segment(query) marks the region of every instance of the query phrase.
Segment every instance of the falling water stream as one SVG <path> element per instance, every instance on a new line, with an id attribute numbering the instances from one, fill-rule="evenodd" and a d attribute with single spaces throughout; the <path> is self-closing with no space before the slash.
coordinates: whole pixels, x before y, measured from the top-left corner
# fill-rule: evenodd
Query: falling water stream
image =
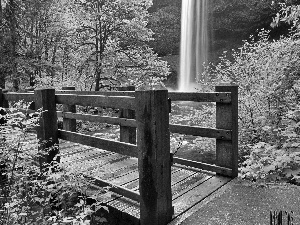
<path id="1" fill-rule="evenodd" d="M 207 62 L 208 54 L 208 0 L 182 0 L 181 30 L 181 38 L 180 61 L 180 68 L 179 87 L 179 91 L 195 91 L 196 83 L 197 80 L 206 80 L 206 78 L 202 76 L 204 70 L 203 63 Z"/>

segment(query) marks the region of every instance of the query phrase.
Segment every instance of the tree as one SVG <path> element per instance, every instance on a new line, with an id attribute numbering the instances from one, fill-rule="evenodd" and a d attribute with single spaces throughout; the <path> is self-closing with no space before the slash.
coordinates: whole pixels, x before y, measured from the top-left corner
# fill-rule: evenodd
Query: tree
<path id="1" fill-rule="evenodd" d="M 1 43 L 1 50 L 0 71 L 1 85 L 3 88 L 5 84 L 4 80 L 7 73 L 12 77 L 17 77 L 17 49 L 18 39 L 17 26 L 18 4 L 17 0 L 10 0 L 6 2 L 0 1 L 1 5 L 0 12 L 0 27 L 1 35 L 0 33 Z M 17 81 L 18 80 L 14 79 L 14 83 L 13 87 L 17 89 Z M 11 67 L 8 67 L 8 62 L 10 62 Z"/>
<path id="2" fill-rule="evenodd" d="M 150 44 L 153 48 L 155 52 L 162 56 L 173 54 L 171 55 L 179 55 L 180 43 L 181 12 L 180 7 L 175 5 L 173 6 L 167 6 L 157 10 L 157 11 L 152 13 L 149 22 L 149 27 L 153 30 L 154 34 L 154 40 L 152 40 Z"/>
<path id="3" fill-rule="evenodd" d="M 4 6 L 4 15 L 2 21 L 1 32 L 2 36 L 1 51 L 2 59 L 0 63 L 0 67 L 2 72 L 1 81 L 4 88 L 4 81 L 13 81 L 13 86 L 14 90 L 18 90 L 20 81 L 25 81 L 30 80 L 30 82 L 33 86 L 34 77 L 41 77 L 43 73 L 51 74 L 54 76 L 56 56 L 58 48 L 58 44 L 65 33 L 59 25 L 61 21 L 57 21 L 57 17 L 59 12 L 58 7 L 59 1 L 51 0 L 44 0 L 40 1 L 34 0 L 22 1 L 16 0 L 12 0 L 2 5 L 2 10 Z"/>
<path id="4" fill-rule="evenodd" d="M 90 0 L 86 1 L 77 1 L 77 18 L 81 18 L 77 30 L 79 46 L 84 49 L 88 54 L 82 64 L 83 67 L 93 66 L 96 91 L 102 88 L 114 86 L 123 82 L 130 84 L 140 84 L 141 78 L 146 79 L 152 77 L 155 82 L 168 75 L 168 69 L 166 63 L 160 61 L 147 44 L 152 38 L 152 31 L 146 27 L 149 15 L 147 10 L 151 5 L 151 1 L 135 0 L 131 1 L 119 0 Z"/>
<path id="5" fill-rule="evenodd" d="M 281 7 L 280 11 L 279 11 L 273 19 L 271 25 L 273 28 L 277 27 L 282 24 L 280 23 L 283 22 L 292 25 L 292 28 L 296 30 L 296 31 L 300 31 L 300 4 L 296 1 L 291 1 L 285 0 L 284 3 L 279 3 Z M 296 34 L 299 36 L 299 33 Z"/>
<path id="6" fill-rule="evenodd" d="M 59 88 L 63 85 L 75 85 L 82 89 L 93 89 L 109 88 L 124 83 L 134 85 L 139 85 L 145 81 L 160 82 L 168 75 L 168 67 L 148 46 L 153 33 L 147 26 L 149 15 L 147 10 L 151 5 L 151 0 L 133 0 L 129 1 L 121 0 L 85 0 L 70 1 L 48 0 L 30 0 L 26 1 L 12 0 L 5 4 L 1 4 L 0 12 L 4 19 L 0 21 L 3 25 L 1 27 L 1 37 L 3 41 L 0 45 L 1 56 L 0 67 L 0 74 L 11 74 L 11 76 L 2 76 L 1 81 L 14 81 L 15 90 L 17 90 L 18 82 L 39 86 L 55 86 Z M 10 66 L 12 61 L 15 66 Z"/>

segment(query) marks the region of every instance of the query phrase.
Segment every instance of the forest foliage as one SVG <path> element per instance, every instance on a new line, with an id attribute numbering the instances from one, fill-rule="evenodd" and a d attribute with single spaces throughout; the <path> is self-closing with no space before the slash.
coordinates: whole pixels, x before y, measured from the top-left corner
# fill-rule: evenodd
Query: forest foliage
<path id="1" fill-rule="evenodd" d="M 148 10 L 152 1 L 146 0 L 127 1 L 123 0 L 82 0 L 72 1 L 44 0 L 40 1 L 34 0 L 25 1 L 17 0 L 1 1 L 0 8 L 0 79 L 2 88 L 6 87 L 18 90 L 22 86 L 54 86 L 71 85 L 76 86 L 78 90 L 90 90 L 109 89 L 120 84 L 127 85 L 140 85 L 144 83 L 158 83 L 170 73 L 166 62 L 159 59 L 157 55 L 148 45 L 152 38 L 153 33 L 147 26 L 149 18 Z"/>
<path id="2" fill-rule="evenodd" d="M 174 32 L 178 28 L 178 10 L 175 6 L 161 9 L 149 16 L 150 0 L 80 0 L 72 1 L 44 0 L 40 1 L 0 0 L 0 87 L 9 86 L 17 90 L 27 83 L 37 86 L 53 86 L 58 88 L 64 85 L 74 85 L 79 90 L 98 90 L 104 88 L 109 89 L 120 84 L 146 85 L 158 83 L 169 74 L 168 67 L 149 46 L 157 41 L 152 37 L 170 41 L 166 46 L 156 45 L 158 52 L 163 52 L 179 39 Z M 245 179 L 271 181 L 285 181 L 300 185 L 300 61 L 300 5 L 285 1 L 271 23 L 274 28 L 288 22 L 291 26 L 289 34 L 276 40 L 270 39 L 270 31 L 262 30 L 248 40 L 238 49 L 225 52 L 218 64 L 209 64 L 205 72 L 209 74 L 210 80 L 209 84 L 213 86 L 222 82 L 233 82 L 239 84 L 239 148 L 240 176 Z M 98 210 L 107 211 L 107 208 L 96 204 L 92 207 L 86 204 L 86 196 L 80 191 L 88 189 L 83 183 L 81 175 L 73 171 L 63 170 L 52 173 L 39 173 L 38 167 L 32 166 L 39 152 L 36 143 L 30 141 L 30 130 L 37 125 L 38 117 L 23 114 L 12 110 L 5 118 L 8 122 L 0 127 L 1 140 L 0 150 L 1 156 L 0 165 L 7 165 L 7 172 L 0 174 L 8 177 L 7 194 L 5 209 L 7 213 L 5 220 L 6 224 L 52 224 L 72 222 L 79 224 L 90 224 L 92 220 L 107 221 Z M 214 126 L 215 111 L 209 106 L 205 106 L 198 110 L 173 104 L 172 123 L 180 123 L 198 126 Z M 172 152 L 180 154 L 187 142 L 194 142 L 198 150 L 200 146 L 210 150 L 213 146 L 211 142 L 200 139 L 184 141 L 181 136 L 172 135 Z M 52 196 L 59 199 L 58 205 L 50 204 Z M 101 190 L 98 195 L 102 196 L 106 191 Z M 59 206 L 60 210 L 54 210 L 52 206 Z M 23 215 L 30 220 L 23 221 Z M 186 113 L 182 116 L 182 107 Z M 82 129 L 89 125 L 83 124 Z M 154 29 L 149 29 L 148 24 Z"/>
<path id="3" fill-rule="evenodd" d="M 293 25 L 288 36 L 283 36 L 277 40 L 270 40 L 269 31 L 263 30 L 256 36 L 252 36 L 240 49 L 229 52 L 225 52 L 219 64 L 208 66 L 206 72 L 210 74 L 212 83 L 218 83 L 222 81 L 238 83 L 239 87 L 239 148 L 241 160 L 240 168 L 241 176 L 245 178 L 256 180 L 262 179 L 275 181 L 278 180 L 285 180 L 294 183 L 299 183 L 300 179 L 300 151 L 299 147 L 300 143 L 299 135 L 300 123 L 299 113 L 300 87 L 300 78 L 299 80 L 300 68 L 299 59 L 300 55 L 299 24 L 299 5 L 290 5 L 282 4 L 282 8 L 278 14 L 274 17 L 272 26 L 279 25 L 279 23 L 287 22 Z"/>

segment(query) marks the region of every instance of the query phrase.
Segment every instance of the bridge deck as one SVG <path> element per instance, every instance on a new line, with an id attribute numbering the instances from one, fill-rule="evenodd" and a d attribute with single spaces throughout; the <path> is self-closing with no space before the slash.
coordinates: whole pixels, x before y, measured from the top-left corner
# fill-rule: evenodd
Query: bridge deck
<path id="1" fill-rule="evenodd" d="M 82 173 L 92 178 L 104 180 L 113 184 L 125 187 L 126 188 L 138 192 L 139 188 L 138 171 L 138 159 L 103 150 L 71 142 L 60 140 L 60 148 L 61 162 L 65 167 Z M 172 204 L 174 208 L 173 220 L 178 217 L 231 180 L 231 178 L 216 175 L 213 173 L 183 166 L 175 163 L 172 167 L 172 178 L 171 182 L 172 188 Z M 139 203 L 127 198 L 111 192 L 109 195 L 100 195 L 100 200 L 104 202 L 112 213 L 109 214 L 109 220 L 130 221 L 130 224 L 139 224 Z M 95 184 L 98 182 L 89 182 L 88 195 L 92 195 L 102 190 Z M 35 134 L 29 139 L 36 139 Z M 118 222 L 113 222 L 110 224 L 118 224 Z"/>
<path id="2" fill-rule="evenodd" d="M 122 186 L 134 191 L 138 191 L 139 187 L 138 174 L 138 163 L 137 158 L 133 158 L 115 153 L 78 144 L 60 140 L 60 145 L 61 161 L 65 166 L 97 179 L 101 179 L 116 185 Z M 231 180 L 230 178 L 219 176 L 209 172 L 208 172 L 175 164 L 172 167 L 172 197 L 174 209 L 174 219 L 201 201 Z M 139 203 L 125 197 L 120 196 L 116 194 L 112 194 L 106 197 L 105 201 L 111 210 L 116 211 L 116 208 L 122 218 L 131 220 L 135 224 L 139 224 Z M 92 188 L 90 192 L 96 191 L 97 188 Z"/>

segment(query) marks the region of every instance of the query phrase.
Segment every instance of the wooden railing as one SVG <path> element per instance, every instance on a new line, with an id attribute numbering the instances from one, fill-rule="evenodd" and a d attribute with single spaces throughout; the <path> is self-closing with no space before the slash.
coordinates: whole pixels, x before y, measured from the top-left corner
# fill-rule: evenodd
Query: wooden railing
<path id="1" fill-rule="evenodd" d="M 170 124 L 170 132 L 203 137 L 212 138 L 216 138 L 216 162 L 214 165 L 205 163 L 188 160 L 182 158 L 174 157 L 173 161 L 176 163 L 197 168 L 214 172 L 221 175 L 233 177 L 237 177 L 238 173 L 238 86 L 232 85 L 215 86 L 215 92 L 211 93 L 168 93 L 172 101 L 184 101 L 207 102 L 216 102 L 216 128 L 206 128 L 194 126 L 187 126 Z"/>
<path id="2" fill-rule="evenodd" d="M 76 91 L 71 87 L 58 91 L 51 89 L 44 89 L 36 90 L 32 93 L 3 93 L 0 88 L 0 107 L 8 107 L 7 101 L 34 101 L 35 108 L 43 111 L 37 136 L 40 141 L 48 141 L 46 145 L 40 147 L 47 148 L 58 144 L 58 138 L 138 158 L 139 172 L 139 193 L 127 189 L 120 186 L 113 185 L 113 191 L 121 195 L 140 202 L 140 224 L 166 224 L 171 221 L 173 212 L 171 186 L 171 164 L 175 163 L 215 172 L 221 175 L 236 177 L 238 172 L 237 162 L 238 150 L 238 126 L 237 122 L 238 112 L 238 86 L 217 86 L 214 93 L 189 93 L 169 92 L 165 90 L 131 91 L 101 92 L 86 92 Z M 181 101 L 216 102 L 216 128 L 207 128 L 169 124 L 170 101 Z M 170 132 L 212 138 L 216 138 L 216 161 L 214 165 L 174 157 L 170 152 Z M 120 141 L 113 141 L 87 135 L 76 133 L 76 120 L 83 120 L 120 125 Z M 120 117 L 113 117 L 76 113 L 76 105 L 99 107 L 110 107 L 123 110 Z M 55 148 L 47 157 L 40 159 L 40 166 L 44 162 L 50 163 L 58 152 Z M 58 129 L 57 116 L 63 117 L 63 130 Z M 63 104 L 63 111 L 56 112 L 56 104 Z M 99 185 L 111 185 L 107 182 L 98 180 Z"/>

